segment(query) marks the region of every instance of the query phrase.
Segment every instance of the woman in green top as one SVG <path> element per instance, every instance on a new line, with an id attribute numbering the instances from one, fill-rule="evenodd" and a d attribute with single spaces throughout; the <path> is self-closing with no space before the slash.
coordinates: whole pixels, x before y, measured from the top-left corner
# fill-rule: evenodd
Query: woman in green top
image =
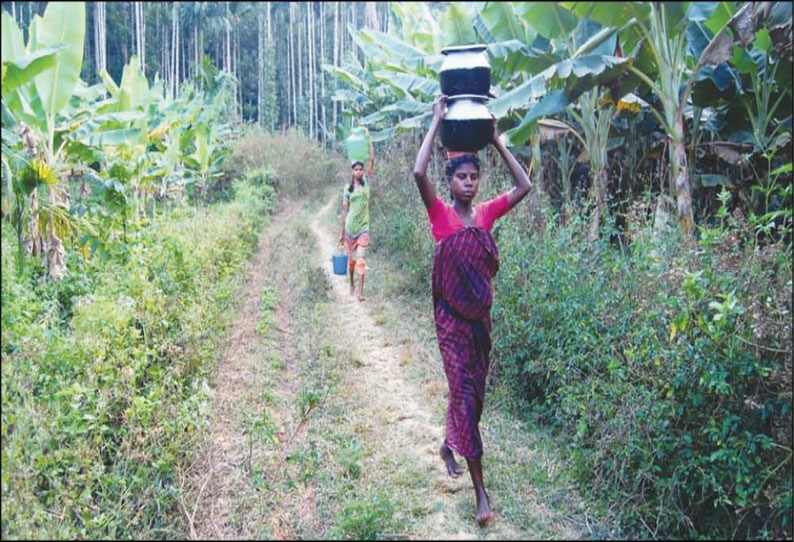
<path id="1" fill-rule="evenodd" d="M 370 140 L 370 150 L 369 163 L 366 176 L 364 172 L 364 164 L 360 161 L 353 161 L 352 166 L 352 175 L 350 183 L 344 187 L 343 196 L 342 231 L 339 242 L 345 244 L 348 257 L 348 270 L 350 285 L 350 294 L 355 296 L 354 271 L 359 275 L 359 301 L 364 301 L 364 278 L 366 267 L 365 254 L 370 241 L 369 232 L 369 207 L 370 185 L 373 176 L 374 160 L 374 145 Z"/>

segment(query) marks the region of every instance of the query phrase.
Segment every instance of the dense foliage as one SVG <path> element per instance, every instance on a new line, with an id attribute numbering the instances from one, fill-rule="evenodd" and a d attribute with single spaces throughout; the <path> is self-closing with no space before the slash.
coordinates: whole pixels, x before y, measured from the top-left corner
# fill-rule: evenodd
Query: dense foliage
<path id="1" fill-rule="evenodd" d="M 87 260 L 78 252 L 69 253 L 69 273 L 62 281 L 42 282 L 45 270 L 38 260 L 29 260 L 21 278 L 15 268 L 13 232 L 4 224 L 2 264 L 2 393 L 3 537 L 81 538 L 172 537 L 178 535 L 165 517 L 178 515 L 179 474 L 191 457 L 207 421 L 206 406 L 209 395 L 207 376 L 226 325 L 230 323 L 233 296 L 241 277 L 241 269 L 256 246 L 257 232 L 273 207 L 275 192 L 267 182 L 239 182 L 235 200 L 205 209 L 184 208 L 141 229 L 128 232 L 126 242 L 109 246 L 104 258 Z"/>
<path id="2" fill-rule="evenodd" d="M 564 226 L 554 214 L 539 216 L 526 202 L 494 226 L 501 262 L 495 290 L 491 392 L 504 391 L 507 404 L 523 417 L 557 429 L 581 489 L 600 498 L 606 510 L 619 517 L 629 533 L 639 537 L 784 538 L 791 535 L 792 354 L 791 349 L 792 252 L 786 244 L 757 245 L 746 218 L 734 213 L 710 230 L 695 250 L 683 248 L 675 234 L 657 234 L 652 221 L 639 209 L 633 218 L 631 240 L 609 242 L 611 225 L 606 225 L 601 242 L 586 241 L 587 221 L 573 218 Z M 396 293 L 414 293 L 429 300 L 429 280 L 433 241 L 409 170 L 419 143 L 404 136 L 386 149 L 377 174 L 385 181 L 374 187 L 372 231 L 375 251 L 387 254 L 403 272 L 404 282 L 395 285 Z M 507 170 L 488 152 L 485 156 L 485 181 L 478 198 L 481 202 L 509 188 Z M 430 165 L 439 193 L 444 195 L 441 163 Z"/>
<path id="3" fill-rule="evenodd" d="M 522 418 L 555 428 L 582 490 L 592 492 L 636 537 L 791 538 L 792 482 L 792 273 L 791 4 L 786 2 L 337 3 L 241 2 L 108 3 L 4 2 L 2 26 L 2 476 L 4 537 L 175 537 L 182 472 L 206 424 L 207 377 L 242 267 L 277 196 L 299 197 L 347 179 L 348 172 L 315 141 L 343 137 L 354 123 L 370 127 L 379 146 L 371 211 L 373 250 L 392 259 L 403 275 L 398 293 L 428 298 L 433 241 L 410 172 L 438 85 L 442 46 L 486 42 L 494 81 L 492 108 L 513 150 L 531 172 L 534 193 L 494 229 L 503 262 L 496 286 L 492 387 Z M 503 166 L 487 150 L 480 199 L 488 199 L 510 186 Z M 429 170 L 445 195 L 440 147 Z M 349 510 L 368 534 L 378 517 Z"/>

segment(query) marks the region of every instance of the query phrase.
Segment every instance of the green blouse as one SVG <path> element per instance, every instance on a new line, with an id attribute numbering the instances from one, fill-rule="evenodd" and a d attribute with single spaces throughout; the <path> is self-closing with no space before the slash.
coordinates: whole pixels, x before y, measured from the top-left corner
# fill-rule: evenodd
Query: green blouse
<path id="1" fill-rule="evenodd" d="M 349 184 L 346 184 L 343 191 L 343 201 L 349 201 L 349 207 L 345 225 L 345 234 L 350 237 L 355 237 L 364 233 L 368 233 L 369 217 L 369 203 L 371 180 L 365 176 L 365 183 L 363 187 L 355 187 L 352 193 L 349 190 Z"/>

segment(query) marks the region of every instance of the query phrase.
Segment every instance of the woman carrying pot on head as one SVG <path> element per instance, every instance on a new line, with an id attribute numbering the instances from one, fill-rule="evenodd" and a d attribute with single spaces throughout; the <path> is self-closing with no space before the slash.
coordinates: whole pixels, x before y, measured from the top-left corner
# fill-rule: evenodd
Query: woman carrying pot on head
<path id="1" fill-rule="evenodd" d="M 420 148 L 414 165 L 414 177 L 428 214 L 432 234 L 436 241 L 432 278 L 432 293 L 437 336 L 449 387 L 449 395 L 446 422 L 446 437 L 439 450 L 450 476 L 456 477 L 463 473 L 452 452 L 462 455 L 467 461 L 476 496 L 476 521 L 482 525 L 494 517 L 484 485 L 481 460 L 483 449 L 479 428 L 479 422 L 483 407 L 491 344 L 490 337 L 490 312 L 493 296 L 492 278 L 499 268 L 498 251 L 490 232 L 493 223 L 520 202 L 531 189 L 530 181 L 521 166 L 499 138 L 495 119 L 490 143 L 494 146 L 506 164 L 514 182 L 511 190 L 489 201 L 474 205 L 479 186 L 480 164 L 476 153 L 448 153 L 446 175 L 452 201 L 450 205 L 440 200 L 426 174 L 434 139 L 444 116 L 447 95 L 438 95 L 433 103 L 433 120 Z"/>
<path id="2" fill-rule="evenodd" d="M 348 272 L 350 284 L 350 295 L 355 295 L 354 273 L 359 275 L 359 290 L 358 297 L 359 301 L 364 301 L 364 279 L 366 267 L 365 253 L 370 243 L 369 228 L 369 210 L 370 184 L 373 176 L 374 160 L 374 144 L 370 140 L 369 164 L 365 175 L 364 164 L 360 161 L 356 160 L 351 163 L 352 173 L 350 183 L 345 186 L 343 193 L 342 231 L 339 240 L 339 244 L 345 244 L 348 257 Z"/>

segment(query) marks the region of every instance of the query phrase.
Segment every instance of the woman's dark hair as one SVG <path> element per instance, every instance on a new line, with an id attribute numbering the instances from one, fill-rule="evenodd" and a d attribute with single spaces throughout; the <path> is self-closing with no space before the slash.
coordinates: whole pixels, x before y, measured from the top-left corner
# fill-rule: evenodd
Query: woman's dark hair
<path id="1" fill-rule="evenodd" d="M 464 163 L 470 163 L 474 165 L 478 173 L 480 172 L 480 162 L 477 156 L 473 154 L 464 154 L 447 161 L 445 167 L 445 173 L 448 181 L 451 181 L 456 170 Z M 450 199 L 454 199 L 451 188 L 450 189 Z"/>
<path id="2" fill-rule="evenodd" d="M 479 173 L 480 171 L 480 162 L 477 156 L 472 154 L 468 154 L 464 155 L 458 156 L 446 162 L 445 173 L 448 180 L 450 181 L 455 172 L 462 164 L 467 163 L 473 164 Z"/>
<path id="3" fill-rule="evenodd" d="M 348 189 L 349 193 L 352 193 L 354 189 L 354 180 L 352 176 L 351 175 L 351 179 L 350 184 Z M 360 164 L 363 168 L 364 163 L 360 161 L 356 161 L 351 164 L 351 169 Z M 362 177 L 361 182 L 362 187 L 365 186 L 365 179 L 366 178 Z"/>

